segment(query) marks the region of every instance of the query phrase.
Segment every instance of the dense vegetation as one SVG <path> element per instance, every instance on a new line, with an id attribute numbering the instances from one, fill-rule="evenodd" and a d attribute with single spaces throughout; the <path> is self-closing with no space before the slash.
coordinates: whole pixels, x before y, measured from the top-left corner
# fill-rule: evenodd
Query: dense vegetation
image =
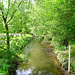
<path id="1" fill-rule="evenodd" d="M 13 68 L 12 64 L 13 62 L 18 60 L 18 54 L 21 54 L 22 52 L 22 50 L 21 49 L 25 47 L 31 40 L 32 38 L 31 34 L 36 36 L 34 37 L 37 38 L 40 40 L 51 42 L 52 46 L 53 44 L 55 48 L 57 51 L 67 51 L 68 49 L 68 45 L 71 45 L 72 47 L 72 52 L 71 56 L 75 57 L 74 53 L 75 53 L 74 49 L 75 49 L 74 45 L 75 45 L 75 13 L 75 1 L 73 0 L 10 0 L 1 0 L 0 3 L 0 64 L 0 72 L 5 74 L 9 74 L 9 68 Z M 75 69 L 74 58 L 73 57 L 72 64 L 74 71 Z M 20 35 L 20 36 L 16 36 L 14 37 L 12 36 L 16 33 Z M 10 34 L 11 33 L 13 34 L 11 37 Z M 4 34 L 6 35 L 1 35 Z M 23 34 L 21 35 L 19 34 Z"/>
<path id="2" fill-rule="evenodd" d="M 1 52 L 0 57 L 0 73 L 7 74 L 8 74 L 8 71 L 13 73 L 13 75 L 15 71 L 19 62 L 22 61 L 23 61 L 21 57 L 20 58 L 20 54 L 22 54 L 23 49 L 21 48 L 23 48 L 32 40 L 32 36 L 27 34 L 22 34 L 21 36 L 11 37 L 10 44 L 10 53 L 8 53 L 8 51 L 6 49 L 6 43 L 5 42 L 3 43 L 2 41 L 2 47 L 5 49 L 0 48 L 0 54 Z M 5 36 L 1 37 L 3 38 Z M 0 40 L 4 41 L 2 39 Z M 26 62 L 28 61 L 27 59 Z M 11 73 L 9 74 L 11 75 Z"/>

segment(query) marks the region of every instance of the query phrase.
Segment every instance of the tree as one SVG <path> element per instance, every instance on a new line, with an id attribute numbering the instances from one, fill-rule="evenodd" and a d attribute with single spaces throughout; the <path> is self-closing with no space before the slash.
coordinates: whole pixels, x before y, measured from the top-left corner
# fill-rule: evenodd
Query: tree
<path id="1" fill-rule="evenodd" d="M 38 2 L 38 0 L 36 0 L 38 5 L 36 5 L 42 9 L 40 10 L 44 10 L 43 17 L 45 14 L 45 18 L 43 20 L 43 24 L 47 29 L 48 33 L 52 38 L 52 43 L 57 47 L 61 47 L 59 46 L 65 45 L 67 47 L 70 41 L 74 41 L 75 37 L 74 39 L 75 35 L 74 34 L 75 30 L 74 28 L 75 24 L 75 20 L 74 22 L 75 18 L 74 20 L 75 16 L 74 12 L 75 10 L 74 9 L 75 7 L 74 0 L 69 0 L 71 1 L 67 0 L 63 1 L 65 0 L 57 0 L 59 1 L 55 0 L 50 0 L 52 1 L 46 0 L 45 1 L 43 0 Z M 43 31 L 45 31 L 44 29 Z"/>
<path id="2" fill-rule="evenodd" d="M 20 3 L 18 0 L 16 1 L 17 0 L 12 1 L 8 0 L 7 3 L 8 1 L 7 6 L 8 7 L 4 7 L 7 5 L 5 4 L 4 6 L 4 4 L 6 0 L 5 1 L 3 0 L 0 2 L 0 6 L 1 16 L 3 19 L 4 24 L 5 26 L 7 39 L 7 46 L 8 54 L 10 52 L 9 48 L 10 50 L 10 44 L 9 40 L 10 42 L 9 31 L 9 24 L 10 22 L 13 18 L 15 14 L 18 10 L 18 9 L 22 3 L 23 1 L 24 0 L 20 0 Z M 10 10 L 13 9 L 12 11 Z M 14 7 L 13 8 L 13 6 L 14 6 Z M 11 15 L 11 13 L 12 13 L 12 14 Z"/>

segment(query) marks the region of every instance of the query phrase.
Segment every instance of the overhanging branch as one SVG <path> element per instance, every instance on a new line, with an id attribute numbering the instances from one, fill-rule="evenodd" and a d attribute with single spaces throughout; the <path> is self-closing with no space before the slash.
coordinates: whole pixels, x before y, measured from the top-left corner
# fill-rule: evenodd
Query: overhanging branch
<path id="1" fill-rule="evenodd" d="M 3 20 L 5 20 L 4 13 L 1 9 L 2 15 Z"/>

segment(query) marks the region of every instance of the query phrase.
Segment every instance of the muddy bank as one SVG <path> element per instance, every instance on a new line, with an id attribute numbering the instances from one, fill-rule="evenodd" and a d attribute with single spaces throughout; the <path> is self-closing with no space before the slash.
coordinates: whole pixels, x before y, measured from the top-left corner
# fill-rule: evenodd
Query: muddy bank
<path id="1" fill-rule="evenodd" d="M 46 44 L 50 44 L 52 43 L 45 41 L 40 42 Z"/>

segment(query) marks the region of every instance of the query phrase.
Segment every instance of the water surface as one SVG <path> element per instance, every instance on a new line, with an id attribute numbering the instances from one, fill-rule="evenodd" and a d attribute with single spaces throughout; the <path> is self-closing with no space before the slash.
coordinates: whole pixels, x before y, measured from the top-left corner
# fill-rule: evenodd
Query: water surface
<path id="1" fill-rule="evenodd" d="M 16 75 L 64 75 L 64 74 L 61 69 L 60 66 L 59 62 L 58 61 L 54 52 L 53 51 L 53 47 L 49 45 L 45 44 L 35 43 L 31 48 L 30 46 L 31 51 L 31 55 L 28 63 L 26 64 L 25 62 L 21 63 L 16 71 Z"/>

